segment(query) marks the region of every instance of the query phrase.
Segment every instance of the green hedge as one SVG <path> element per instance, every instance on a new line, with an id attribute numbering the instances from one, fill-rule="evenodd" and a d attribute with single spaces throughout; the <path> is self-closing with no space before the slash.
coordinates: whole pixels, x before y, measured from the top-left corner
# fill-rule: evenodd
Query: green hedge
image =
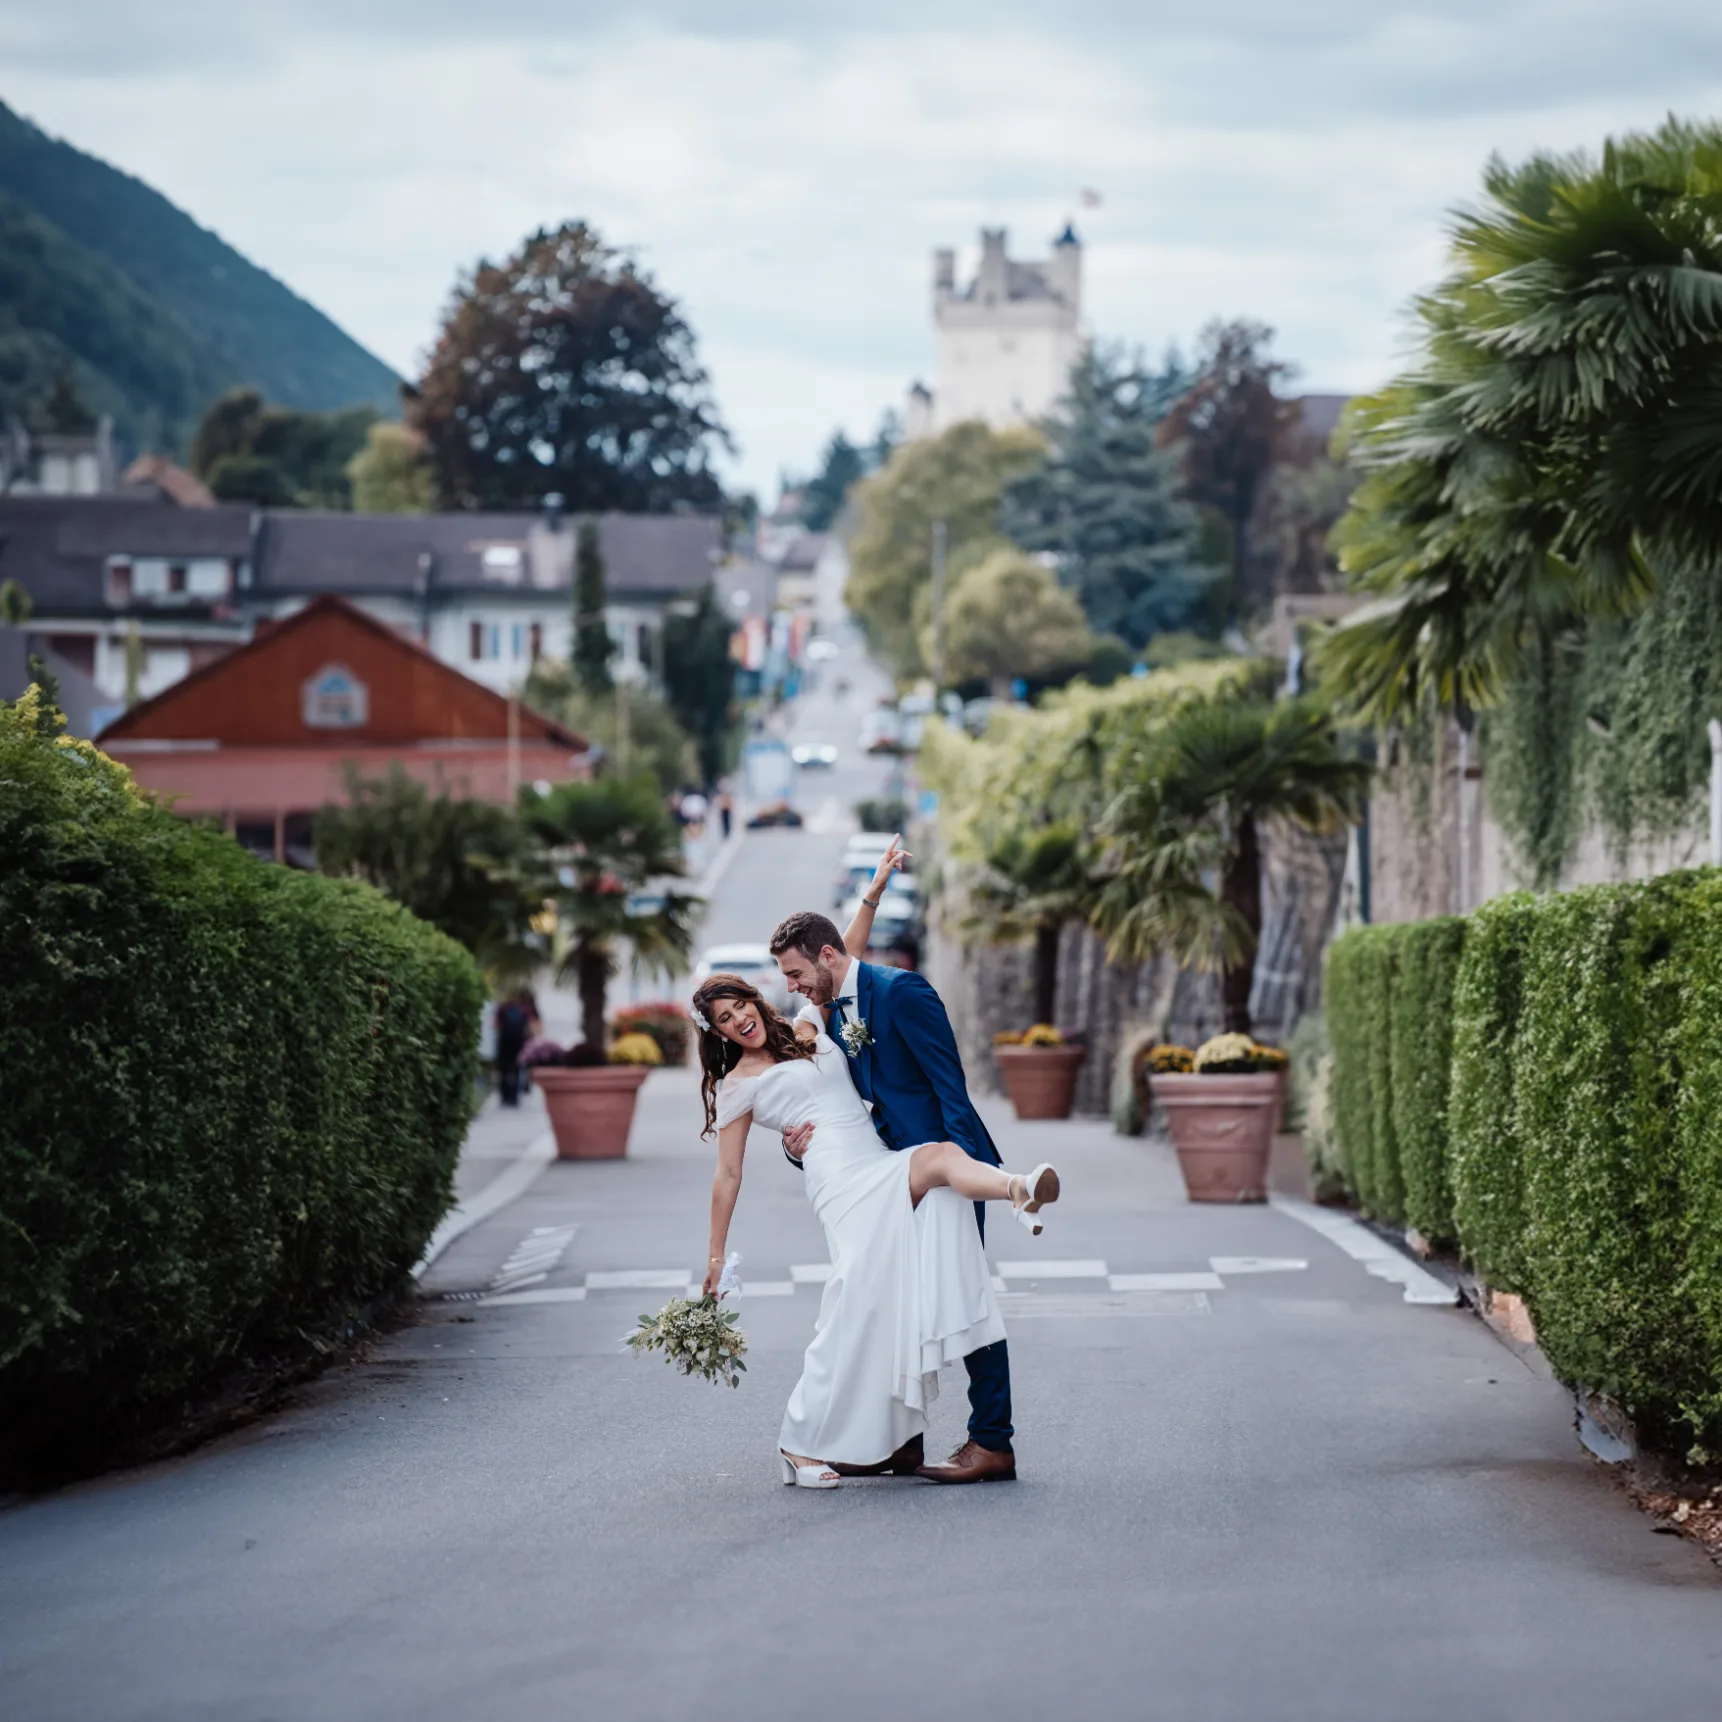
<path id="1" fill-rule="evenodd" d="M 0 1442 L 17 1455 L 106 1441 L 161 1417 L 233 1371 L 346 1330 L 354 1310 L 400 1286 L 450 1199 L 453 1168 L 470 1116 L 482 982 L 461 948 L 367 887 L 258 863 L 223 834 L 189 825 L 137 795 L 124 770 L 85 744 L 55 738 L 29 698 L 0 713 Z"/>
<path id="2" fill-rule="evenodd" d="M 1613 1396 L 1653 1443 L 1691 1448 L 1695 1457 L 1722 1454 L 1722 919 L 1722 875 L 1705 872 L 1542 897 L 1504 896 L 1471 916 L 1461 932 L 1442 922 L 1347 933 L 1330 955 L 1326 1003 L 1339 1088 L 1351 1088 L 1352 1160 L 1374 1168 L 1383 1148 L 1361 1121 L 1377 1118 L 1375 1036 L 1391 1039 L 1393 1139 L 1404 1169 L 1407 1217 L 1422 1229 L 1444 1211 L 1461 1250 L 1491 1287 L 1525 1295 L 1549 1363 L 1564 1380 Z M 1443 986 L 1451 993 L 1451 1043 L 1444 1088 L 1438 1070 Z M 1391 1003 L 1384 1021 L 1378 1010 L 1384 972 Z"/>

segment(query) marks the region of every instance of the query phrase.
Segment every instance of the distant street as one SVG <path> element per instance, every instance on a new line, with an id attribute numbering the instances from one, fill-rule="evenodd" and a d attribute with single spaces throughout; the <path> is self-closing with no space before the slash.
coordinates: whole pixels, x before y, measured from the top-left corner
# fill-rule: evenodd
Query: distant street
<path id="1" fill-rule="evenodd" d="M 1461 1310 L 1413 1303 L 1288 1210 L 1186 1206 L 1169 1150 L 1090 1121 L 1023 1127 L 998 1100 L 981 1103 L 1012 1164 L 1056 1158 L 1067 1190 L 1043 1239 L 1000 1223 L 988 1235 L 1011 1329 L 1021 1483 L 959 1490 L 892 1479 L 811 1495 L 776 1482 L 774 1436 L 817 1309 L 824 1245 L 799 1183 L 770 1136 L 754 1139 L 736 1224 L 750 1372 L 732 1393 L 628 1356 L 620 1335 L 695 1273 L 703 1256 L 712 1149 L 701 1141 L 694 1072 L 652 1075 L 627 1162 L 549 1164 L 524 1195 L 458 1238 L 427 1275 L 422 1319 L 252 1428 L 182 1459 L 0 1511 L 0 1714 L 9 1722 L 772 1722 L 1165 1718 L 1165 1722 L 1415 1722 L 1714 1718 L 1722 1689 L 1721 1576 L 1693 1546 L 1654 1532 L 1576 1445 L 1567 1397 Z M 883 787 L 885 766 L 854 755 L 870 681 L 852 651 L 791 714 L 793 729 L 843 749 L 836 771 L 801 774 L 805 829 L 749 833 L 719 878 L 701 943 L 762 939 L 789 908 L 827 908 L 853 800 Z M 948 1371 L 928 1448 L 940 1456 L 963 1439 L 964 1380 Z"/>

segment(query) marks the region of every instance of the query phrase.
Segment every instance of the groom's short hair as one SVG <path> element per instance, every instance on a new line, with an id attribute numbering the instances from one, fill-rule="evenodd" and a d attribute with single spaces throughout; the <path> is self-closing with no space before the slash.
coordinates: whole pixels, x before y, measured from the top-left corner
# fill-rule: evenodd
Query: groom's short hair
<path id="1" fill-rule="evenodd" d="M 802 911 L 790 915 L 779 924 L 771 936 L 769 949 L 774 958 L 789 950 L 795 950 L 810 960 L 817 961 L 820 951 L 828 946 L 840 952 L 845 950 L 843 935 L 829 917 L 813 911 Z"/>

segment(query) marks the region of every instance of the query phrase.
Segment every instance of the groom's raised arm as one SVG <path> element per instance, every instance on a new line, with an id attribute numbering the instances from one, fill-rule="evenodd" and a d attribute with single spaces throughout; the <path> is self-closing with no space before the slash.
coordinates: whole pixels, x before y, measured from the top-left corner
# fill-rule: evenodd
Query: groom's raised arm
<path id="1" fill-rule="evenodd" d="M 895 1023 L 903 1030 L 903 1039 L 923 1071 L 938 1100 L 943 1127 L 949 1139 L 957 1142 L 974 1158 L 997 1164 L 998 1154 L 968 1094 L 960 1056 L 946 1008 L 931 984 L 916 971 L 901 971 L 893 977 L 892 1010 Z"/>

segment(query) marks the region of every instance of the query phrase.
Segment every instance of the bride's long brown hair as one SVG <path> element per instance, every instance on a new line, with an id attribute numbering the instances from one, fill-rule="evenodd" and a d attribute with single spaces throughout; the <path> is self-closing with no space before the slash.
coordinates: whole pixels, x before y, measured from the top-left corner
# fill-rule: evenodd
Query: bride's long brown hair
<path id="1" fill-rule="evenodd" d="M 739 975 L 719 973 L 703 981 L 693 996 L 693 1008 L 711 1022 L 716 1000 L 727 999 L 756 1006 L 764 1029 L 765 1051 L 778 1063 L 812 1057 L 814 1048 L 798 1039 L 791 1024 L 759 992 Z M 711 1137 L 716 1126 L 716 1096 L 718 1083 L 739 1061 L 745 1050 L 719 1033 L 715 1027 L 701 1030 L 697 1021 L 694 1025 L 702 1073 L 701 1095 L 705 1111 L 704 1137 Z"/>

